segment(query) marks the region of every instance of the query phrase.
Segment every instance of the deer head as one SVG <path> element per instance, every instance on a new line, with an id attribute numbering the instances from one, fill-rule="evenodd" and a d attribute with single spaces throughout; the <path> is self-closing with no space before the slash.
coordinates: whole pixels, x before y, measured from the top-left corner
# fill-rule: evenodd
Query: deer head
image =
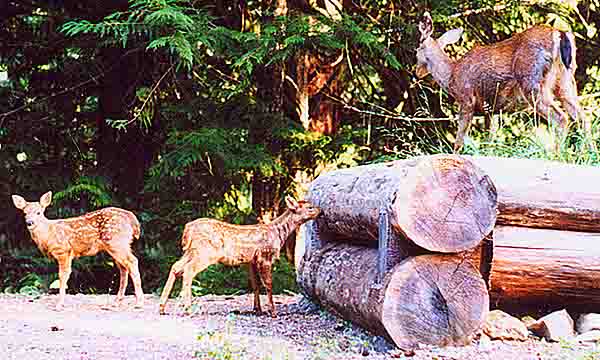
<path id="1" fill-rule="evenodd" d="M 453 29 L 448 31 L 437 39 L 432 38 L 433 28 L 433 24 L 432 19 L 429 13 L 425 12 L 423 19 L 419 24 L 419 30 L 421 34 L 420 41 L 420 45 L 417 51 L 417 64 L 416 73 L 417 77 L 422 78 L 431 73 L 440 85 L 447 88 L 448 82 L 452 69 L 452 61 L 443 50 L 445 46 L 455 43 L 459 40 L 463 32 L 462 28 Z"/>
<path id="2" fill-rule="evenodd" d="M 39 202 L 28 202 L 22 197 L 18 195 L 12 195 L 12 199 L 14 204 L 18 209 L 22 210 L 25 216 L 25 221 L 28 229 L 31 230 L 35 229 L 39 224 L 45 224 L 48 220 L 44 214 L 45 209 L 50 205 L 52 198 L 52 192 L 50 191 L 41 196 Z"/>
<path id="3" fill-rule="evenodd" d="M 293 214 L 299 217 L 299 221 L 302 223 L 315 218 L 320 214 L 321 210 L 317 207 L 313 205 L 309 202 L 304 200 L 298 201 L 290 197 L 286 197 L 285 201 L 288 209 Z"/>

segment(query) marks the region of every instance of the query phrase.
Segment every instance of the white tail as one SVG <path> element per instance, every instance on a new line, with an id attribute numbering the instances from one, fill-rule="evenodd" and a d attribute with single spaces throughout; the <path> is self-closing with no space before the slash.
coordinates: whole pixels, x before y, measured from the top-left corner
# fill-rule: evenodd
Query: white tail
<path id="1" fill-rule="evenodd" d="M 492 113 L 502 109 L 512 110 L 523 105 L 529 105 L 539 114 L 558 127 L 561 135 L 566 135 L 568 124 L 568 118 L 564 111 L 553 103 L 556 97 L 572 119 L 576 120 L 581 117 L 574 74 L 576 66 L 574 35 L 569 32 L 563 32 L 545 25 L 534 26 L 504 41 L 485 46 L 478 46 L 469 51 L 461 60 L 451 60 L 443 50 L 445 46 L 457 42 L 462 35 L 463 29 L 449 30 L 437 39 L 432 38 L 433 24 L 430 14 L 426 13 L 419 25 L 421 36 L 421 43 L 417 51 L 417 76 L 423 77 L 430 73 L 439 85 L 446 89 L 460 105 L 459 126 L 454 148 L 457 153 L 461 149 L 473 117 L 473 113 L 478 110 L 486 112 L 486 125 L 490 125 Z M 587 121 L 584 128 L 589 134 L 591 126 Z"/>

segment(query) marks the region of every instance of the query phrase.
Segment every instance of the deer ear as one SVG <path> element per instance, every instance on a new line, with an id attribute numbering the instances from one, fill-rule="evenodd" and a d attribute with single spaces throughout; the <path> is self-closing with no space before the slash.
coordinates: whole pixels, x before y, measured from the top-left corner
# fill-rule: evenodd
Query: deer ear
<path id="1" fill-rule="evenodd" d="M 419 24 L 419 30 L 421 34 L 420 42 L 421 41 L 422 42 L 429 37 L 430 37 L 433 32 L 433 22 L 429 12 L 425 12 L 423 16 L 423 18 Z"/>
<path id="2" fill-rule="evenodd" d="M 296 200 L 289 196 L 287 196 L 285 200 L 286 202 L 287 207 L 292 210 L 293 210 L 297 209 L 299 205 L 298 204 L 296 201 Z"/>
<path id="3" fill-rule="evenodd" d="M 25 208 L 27 205 L 27 201 L 22 197 L 18 195 L 12 195 L 12 199 L 15 206 L 17 208 L 21 210 Z"/>
<path id="4" fill-rule="evenodd" d="M 441 48 L 443 48 L 448 45 L 453 44 L 459 41 L 461 37 L 463 32 L 463 28 L 456 28 L 458 29 L 453 29 L 446 32 L 440 37 L 437 41 Z"/>
<path id="5" fill-rule="evenodd" d="M 52 198 L 52 193 L 53 192 L 49 191 L 43 195 L 42 196 L 39 201 L 40 203 L 44 208 L 49 206 L 51 202 Z"/>

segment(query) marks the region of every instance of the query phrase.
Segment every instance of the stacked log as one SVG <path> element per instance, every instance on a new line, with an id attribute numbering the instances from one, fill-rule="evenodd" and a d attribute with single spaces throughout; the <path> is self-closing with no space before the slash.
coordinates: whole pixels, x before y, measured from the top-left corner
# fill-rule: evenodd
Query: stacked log
<path id="1" fill-rule="evenodd" d="M 314 181 L 306 198 L 323 210 L 320 218 L 303 228 L 307 248 L 298 268 L 298 283 L 305 294 L 343 317 L 391 339 L 401 348 L 413 348 L 419 343 L 442 345 L 463 345 L 468 343 L 485 318 L 489 305 L 487 290 L 479 270 L 483 240 L 493 227 L 496 219 L 496 190 L 485 174 L 468 160 L 454 155 L 444 155 L 352 168 L 325 174 Z"/>
<path id="2" fill-rule="evenodd" d="M 403 244 L 403 250 L 414 245 L 429 251 L 455 253 L 476 247 L 495 225 L 497 196 L 495 188 L 486 175 L 470 161 L 455 155 L 437 155 L 373 165 L 362 166 L 330 172 L 320 176 L 311 185 L 306 198 L 323 210 L 316 224 L 321 238 L 330 240 L 340 238 L 365 244 L 376 244 L 379 238 L 380 212 L 386 212 L 395 236 L 407 242 Z"/>
<path id="3" fill-rule="evenodd" d="M 574 310 L 600 311 L 600 245 L 600 233 L 580 232 L 510 226 L 497 226 L 494 230 L 493 254 L 489 279 L 491 301 L 493 306 L 513 311 L 517 311 L 535 308 L 544 312 L 552 311 L 567 307 Z"/>
<path id="4" fill-rule="evenodd" d="M 377 270 L 374 265 L 378 255 L 376 249 L 363 247 L 335 241 L 318 250 L 308 259 L 304 259 L 298 271 L 299 282 L 305 294 L 333 312 L 375 333 L 392 339 L 397 346 L 404 349 L 414 348 L 419 343 L 441 345 L 465 345 L 469 343 L 473 334 L 481 326 L 489 307 L 489 302 L 485 284 L 475 267 L 460 257 L 438 254 L 411 257 L 401 262 L 388 272 L 380 284 L 377 279 Z"/>
<path id="5" fill-rule="evenodd" d="M 473 157 L 465 156 L 472 162 L 482 169 L 491 179 L 498 191 L 498 215 L 497 224 L 504 225 L 589 232 L 600 232 L 600 169 L 596 167 L 574 165 L 548 161 L 525 159 L 520 159 L 489 157 Z"/>
<path id="6" fill-rule="evenodd" d="M 566 307 L 579 311 L 600 311 L 600 230 L 600 169 L 596 167 L 580 166 L 547 161 L 488 157 L 467 157 L 489 175 L 498 190 L 498 226 L 494 229 L 493 250 L 489 280 L 490 297 L 493 306 L 513 310 L 536 308 L 550 311 Z"/>
<path id="7" fill-rule="evenodd" d="M 323 209 L 323 216 L 303 228 L 306 250 L 298 267 L 298 283 L 303 292 L 332 311 L 394 341 L 400 348 L 412 348 L 418 343 L 441 345 L 455 345 L 466 343 L 482 321 L 491 299 L 492 306 L 507 309 L 541 307 L 547 311 L 568 307 L 577 310 L 600 311 L 600 246 L 595 245 L 600 239 L 600 170 L 596 168 L 533 160 L 480 157 L 425 157 L 336 171 L 320 177 L 312 185 L 307 198 Z M 481 241 L 493 227 L 493 231 L 486 241 Z"/>

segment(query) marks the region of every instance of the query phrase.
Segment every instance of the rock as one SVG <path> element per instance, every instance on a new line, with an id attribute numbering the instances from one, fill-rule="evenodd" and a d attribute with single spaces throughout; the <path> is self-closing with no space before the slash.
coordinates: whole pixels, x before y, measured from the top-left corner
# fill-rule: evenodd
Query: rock
<path id="1" fill-rule="evenodd" d="M 576 326 L 576 329 L 579 334 L 583 334 L 589 332 L 593 330 L 600 330 L 600 314 L 594 313 L 589 313 L 585 314 L 581 314 L 578 319 Z"/>
<path id="2" fill-rule="evenodd" d="M 576 341 L 581 342 L 592 342 L 596 343 L 600 342 L 600 330 L 592 330 L 579 335 L 575 338 Z"/>
<path id="3" fill-rule="evenodd" d="M 290 307 L 293 311 L 297 311 L 297 312 L 309 314 L 313 313 L 317 313 L 321 310 L 320 309 L 319 305 L 312 301 L 308 298 L 304 296 L 302 296 L 300 300 L 295 304 L 290 305 Z"/>
<path id="4" fill-rule="evenodd" d="M 376 353 L 377 352 L 383 353 L 391 351 L 397 347 L 391 343 L 386 339 L 383 337 L 379 336 L 375 336 L 372 338 L 371 345 Z"/>
<path id="5" fill-rule="evenodd" d="M 526 316 L 525 316 L 520 319 L 525 325 L 528 328 L 533 324 L 537 322 L 537 320 L 533 317 L 528 315 Z"/>
<path id="6" fill-rule="evenodd" d="M 494 310 L 489 312 L 483 326 L 483 333 L 493 340 L 512 340 L 525 341 L 528 337 L 528 331 L 526 326 L 518 319 L 499 310 Z"/>
<path id="7" fill-rule="evenodd" d="M 558 341 L 562 338 L 570 338 L 574 336 L 574 321 L 565 309 L 551 313 L 541 318 L 536 322 L 531 325 L 527 328 L 537 335 L 543 337 L 548 341 Z"/>

